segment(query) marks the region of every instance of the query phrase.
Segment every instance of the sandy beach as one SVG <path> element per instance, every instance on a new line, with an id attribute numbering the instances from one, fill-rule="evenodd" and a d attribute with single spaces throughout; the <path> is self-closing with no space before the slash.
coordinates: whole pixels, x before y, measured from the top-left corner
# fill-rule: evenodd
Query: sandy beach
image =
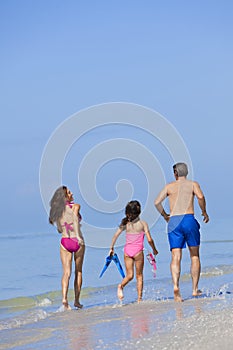
<path id="1" fill-rule="evenodd" d="M 55 312 L 49 317 L 38 322 L 13 329 L 1 331 L 1 342 L 0 349 L 109 349 L 180 349 L 201 349 L 205 350 L 212 349 L 232 349 L 233 333 L 233 308 L 231 292 L 224 295 L 213 297 L 204 297 L 187 299 L 181 303 L 176 303 L 172 300 L 160 301 L 152 301 L 148 300 L 140 303 L 117 304 L 63 312 Z"/>
<path id="2" fill-rule="evenodd" d="M 83 309 L 62 312 L 61 305 L 60 276 L 60 261 L 52 266 L 51 261 L 56 261 L 57 253 L 52 256 L 46 250 L 46 245 L 43 251 L 44 255 L 37 256 L 36 265 L 22 269 L 15 276 L 12 264 L 12 272 L 4 275 L 4 269 L 2 273 L 2 282 L 5 287 L 1 289 L 2 296 L 0 303 L 0 349 L 28 350 L 67 349 L 73 350 L 102 349 L 135 349 L 182 350 L 191 349 L 216 350 L 220 348 L 224 350 L 232 350 L 233 334 L 233 290 L 232 241 L 228 240 L 219 241 L 213 239 L 215 234 L 211 233 L 211 240 L 202 243 L 202 272 L 199 286 L 203 292 L 203 296 L 196 298 L 192 298 L 191 281 L 189 270 L 189 255 L 184 251 L 183 266 L 180 284 L 181 292 L 184 302 L 176 304 L 173 300 L 173 291 L 169 268 L 169 251 L 166 256 L 167 241 L 159 248 L 165 252 L 158 258 L 156 278 L 153 278 L 149 263 L 145 265 L 145 275 L 143 301 L 137 305 L 136 280 L 132 281 L 125 289 L 123 303 L 118 302 L 116 291 L 120 276 L 114 265 L 110 266 L 101 279 L 99 275 L 104 263 L 103 255 L 94 250 L 87 250 L 87 254 L 92 257 L 92 263 L 85 265 L 85 282 L 89 284 L 83 287 L 81 295 L 81 301 L 84 305 Z M 17 249 L 21 248 L 22 252 L 27 249 L 27 236 L 17 241 Z M 74 298 L 71 281 L 69 300 L 72 307 Z M 26 254 L 21 253 L 20 265 L 24 267 Z M 37 245 L 42 241 L 39 235 L 34 237 L 34 241 Z M 7 250 L 3 247 L 2 259 L 7 259 Z M 11 238 L 7 238 L 4 242 L 7 247 Z M 33 257 L 29 256 L 29 261 L 33 261 Z M 118 251 L 122 261 L 121 250 Z"/>

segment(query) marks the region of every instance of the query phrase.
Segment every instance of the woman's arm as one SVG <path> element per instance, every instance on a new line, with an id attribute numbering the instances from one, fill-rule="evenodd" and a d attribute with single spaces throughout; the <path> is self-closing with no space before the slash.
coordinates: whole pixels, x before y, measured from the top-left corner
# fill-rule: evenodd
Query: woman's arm
<path id="1" fill-rule="evenodd" d="M 77 237 L 80 244 L 83 245 L 84 243 L 84 242 L 81 231 L 80 230 L 80 224 L 78 219 L 78 215 L 76 215 L 80 213 L 77 211 L 79 205 L 77 205 L 76 209 L 73 209 L 74 205 L 72 208 L 74 214 L 73 217 L 73 225 L 74 231 Z"/>
<path id="2" fill-rule="evenodd" d="M 73 203 L 72 209 L 75 214 L 78 218 L 79 222 L 82 220 L 82 217 L 80 213 L 80 208 L 81 208 L 80 204 L 76 203 L 74 205 Z"/>
<path id="3" fill-rule="evenodd" d="M 73 203 L 72 209 L 76 216 L 78 216 L 79 212 L 81 207 L 80 204 L 76 203 L 74 205 Z"/>

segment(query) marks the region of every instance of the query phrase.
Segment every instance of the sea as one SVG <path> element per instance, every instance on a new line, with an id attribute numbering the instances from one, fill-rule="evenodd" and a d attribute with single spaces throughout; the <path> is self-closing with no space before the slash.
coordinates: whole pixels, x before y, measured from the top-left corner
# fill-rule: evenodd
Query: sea
<path id="1" fill-rule="evenodd" d="M 233 248 L 232 219 L 211 221 L 207 224 L 201 223 L 201 242 L 200 253 L 202 270 L 199 286 L 203 295 L 197 298 L 192 297 L 192 288 L 190 272 L 190 261 L 188 249 L 183 250 L 180 288 L 184 303 L 175 303 L 173 299 L 173 289 L 170 272 L 170 254 L 165 224 L 158 224 L 151 232 L 159 252 L 156 258 L 156 274 L 152 272 L 152 267 L 145 258 L 143 301 L 138 305 L 135 277 L 124 289 L 124 299 L 121 303 L 117 298 L 117 286 L 122 277 L 113 261 L 100 279 L 99 275 L 104 266 L 108 250 L 98 248 L 86 247 L 83 269 L 83 285 L 81 295 L 82 309 L 76 310 L 73 306 L 73 285 L 74 273 L 72 273 L 69 289 L 69 302 L 72 307 L 72 311 L 64 311 L 61 302 L 61 279 L 62 271 L 59 253 L 59 235 L 55 233 L 40 233 L 30 232 L 22 234 L 1 234 L 0 275 L 0 349 L 153 349 L 219 349 L 232 349 L 233 330 Z M 123 247 L 117 247 L 116 251 L 124 269 Z M 145 241 L 145 255 L 151 250 Z"/>

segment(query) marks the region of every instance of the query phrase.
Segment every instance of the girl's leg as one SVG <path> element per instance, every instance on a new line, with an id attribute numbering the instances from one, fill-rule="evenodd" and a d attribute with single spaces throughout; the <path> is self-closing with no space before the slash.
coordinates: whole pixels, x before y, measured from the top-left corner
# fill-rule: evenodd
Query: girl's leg
<path id="1" fill-rule="evenodd" d="M 67 309 L 71 309 L 68 303 L 68 297 L 67 299 L 68 292 L 69 282 L 71 274 L 72 264 L 72 253 L 68 252 L 69 251 L 62 249 L 64 248 L 60 248 L 60 255 L 63 269 L 63 273 L 61 282 L 62 286 L 62 302 L 65 308 Z"/>
<path id="2" fill-rule="evenodd" d="M 121 284 L 118 285 L 118 290 L 117 295 L 118 293 L 118 297 L 121 301 L 124 298 L 123 293 L 123 289 L 134 277 L 134 259 L 129 257 L 130 256 L 124 255 L 124 259 L 126 271 L 126 277 L 122 280 Z"/>
<path id="3" fill-rule="evenodd" d="M 74 306 L 78 308 L 82 308 L 83 305 L 81 304 L 79 299 L 82 285 L 82 268 L 84 257 L 85 250 L 85 246 L 81 246 L 79 250 L 74 254 L 75 268 L 74 290 L 75 298 L 74 302 Z"/>
<path id="4" fill-rule="evenodd" d="M 144 254 L 142 250 L 140 253 L 136 255 L 134 259 L 135 261 L 136 272 L 137 286 L 138 297 L 138 301 L 139 303 L 142 299 L 143 285 L 143 277 L 144 259 Z"/>

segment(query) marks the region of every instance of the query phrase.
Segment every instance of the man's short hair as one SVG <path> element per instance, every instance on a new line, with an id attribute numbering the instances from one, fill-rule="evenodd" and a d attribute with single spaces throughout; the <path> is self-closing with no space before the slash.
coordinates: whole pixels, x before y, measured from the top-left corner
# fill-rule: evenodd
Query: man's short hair
<path id="1" fill-rule="evenodd" d="M 177 173 L 178 177 L 185 176 L 187 176 L 188 172 L 188 168 L 186 164 L 184 163 L 175 163 L 177 164 L 173 165 L 173 171 Z"/>

